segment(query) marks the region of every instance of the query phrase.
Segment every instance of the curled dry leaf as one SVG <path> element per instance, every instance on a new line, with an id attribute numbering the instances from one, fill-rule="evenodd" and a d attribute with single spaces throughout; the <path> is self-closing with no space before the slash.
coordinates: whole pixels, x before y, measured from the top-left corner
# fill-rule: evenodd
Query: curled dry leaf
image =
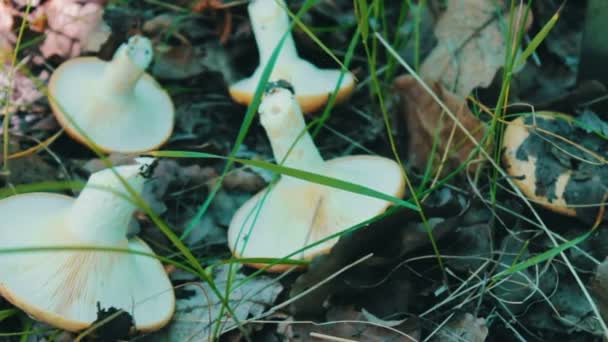
<path id="1" fill-rule="evenodd" d="M 61 57 L 73 57 L 85 52 L 97 52 L 110 35 L 110 28 L 102 21 L 103 11 L 103 3 L 94 1 L 83 2 L 76 0 L 50 0 L 43 6 L 38 7 L 33 16 L 33 22 L 38 23 L 37 18 L 43 16 L 47 18 L 46 39 L 40 46 L 40 50 L 45 58 L 53 55 L 57 55 Z"/>
<path id="2" fill-rule="evenodd" d="M 508 44 L 505 31 L 501 27 L 501 21 L 508 20 L 508 12 L 504 15 L 502 9 L 503 1 L 489 0 L 447 0 L 447 9 L 440 18 L 435 29 L 435 34 L 438 40 L 438 44 L 421 66 L 420 75 L 425 78 L 440 81 L 443 86 L 462 98 L 468 96 L 475 87 L 488 87 L 493 79 L 497 70 L 503 66 Z M 516 12 L 520 18 L 515 26 L 529 28 L 532 22 L 532 15 L 528 14 L 528 20 L 524 26 L 520 24 L 523 20 L 525 4 L 521 4 Z"/>
<path id="3" fill-rule="evenodd" d="M 423 171 L 426 166 L 427 160 L 431 153 L 436 133 L 438 141 L 436 156 L 442 159 L 447 149 L 448 153 L 446 161 L 449 167 L 455 167 L 465 162 L 470 154 L 476 147 L 474 143 L 470 141 L 461 129 L 457 127 L 452 119 L 442 109 L 429 93 L 412 77 L 408 75 L 402 75 L 395 80 L 394 86 L 400 98 L 401 111 L 407 125 L 408 147 L 408 155 L 413 166 Z M 468 131 L 475 137 L 478 142 L 483 138 L 486 130 L 485 126 L 469 109 L 466 102 L 444 88 L 439 81 L 425 81 L 437 96 L 450 110 Z"/>

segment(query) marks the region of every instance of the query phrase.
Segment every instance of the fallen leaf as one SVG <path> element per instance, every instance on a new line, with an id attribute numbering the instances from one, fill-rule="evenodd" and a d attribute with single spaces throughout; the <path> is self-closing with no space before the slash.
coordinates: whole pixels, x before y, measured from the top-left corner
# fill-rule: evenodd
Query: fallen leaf
<path id="1" fill-rule="evenodd" d="M 213 40 L 205 39 L 201 39 L 202 30 L 195 20 L 181 18 L 175 15 L 167 14 L 162 14 L 144 22 L 142 29 L 154 41 L 155 51 L 154 62 L 151 69 L 151 73 L 158 78 L 176 80 L 189 78 L 209 70 L 221 72 L 229 83 L 232 78 L 232 71 L 227 62 L 229 58 L 223 46 Z M 193 39 L 197 41 L 203 40 L 205 43 L 197 44 L 193 43 Z"/>
<path id="2" fill-rule="evenodd" d="M 488 335 L 488 327 L 486 326 L 486 322 L 484 318 L 477 318 L 468 312 L 463 315 L 457 315 L 453 318 L 443 327 L 439 330 L 436 336 L 433 340 L 435 342 L 453 342 L 457 341 L 480 342 L 485 341 Z"/>
<path id="3" fill-rule="evenodd" d="M 400 98 L 401 112 L 407 124 L 408 152 L 409 159 L 413 166 L 421 170 L 425 170 L 427 159 L 431 154 L 433 144 L 437 130 L 439 130 L 437 138 L 438 144 L 434 157 L 441 159 L 448 148 L 449 150 L 446 161 L 449 169 L 462 164 L 476 147 L 466 136 L 462 130 L 456 126 L 454 122 L 442 109 L 432 96 L 410 75 L 404 75 L 397 78 L 394 82 L 394 86 Z M 478 142 L 483 138 L 486 130 L 485 126 L 469 109 L 466 102 L 444 88 L 439 81 L 426 80 L 425 82 L 471 134 L 475 137 Z M 440 163 L 434 162 L 435 167 Z"/>
<path id="4" fill-rule="evenodd" d="M 175 314 L 171 323 L 164 331 L 150 337 L 150 341 L 207 341 L 218 319 L 223 319 L 222 327 L 223 331 L 236 328 L 236 322 L 224 309 L 223 316 L 220 316 L 221 306 L 219 299 L 212 291 L 209 285 L 204 282 L 194 284 L 189 284 L 176 290 L 177 297 Z M 261 314 L 268 306 L 272 305 L 283 288 L 280 283 L 267 276 L 257 276 L 230 292 L 229 301 L 238 321 L 242 322 L 249 317 Z M 229 272 L 229 265 L 215 267 L 213 276 L 215 284 L 219 289 L 221 293 L 225 293 L 225 288 Z M 233 286 L 246 276 L 238 272 L 232 279 Z M 238 271 L 238 266 L 233 268 Z"/>
<path id="5" fill-rule="evenodd" d="M 502 27 L 501 21 L 508 20 L 508 12 L 503 14 L 503 1 L 489 0 L 447 0 L 447 8 L 435 26 L 435 33 L 438 43 L 421 65 L 420 74 L 423 78 L 440 81 L 444 87 L 460 97 L 467 97 L 475 87 L 488 87 L 493 79 L 497 70 L 504 64 L 507 46 L 506 34 Z M 521 14 L 520 23 L 523 19 L 525 5 L 521 4 L 514 12 Z M 531 26 L 533 16 L 529 14 L 525 25 L 526 30 Z M 523 26 L 515 22 L 516 27 Z"/>
<path id="6" fill-rule="evenodd" d="M 53 55 L 57 55 L 64 58 L 77 56 L 83 52 L 97 52 L 110 35 L 110 28 L 102 21 L 103 11 L 103 4 L 96 2 L 90 2 L 82 3 L 77 0 L 50 0 L 43 6 L 37 8 L 36 12 L 42 12 L 47 19 L 47 23 L 46 38 L 39 48 L 45 58 Z M 38 13 L 34 13 L 34 19 L 42 14 Z"/>
<path id="7" fill-rule="evenodd" d="M 384 320 L 375 316 L 363 309 L 360 311 L 355 310 L 353 306 L 337 306 L 332 308 L 328 311 L 326 321 L 322 324 L 292 324 L 289 320 L 279 324 L 279 333 L 286 337 L 290 341 L 322 341 L 331 340 L 330 338 L 351 340 L 376 342 L 387 341 L 412 342 L 420 340 L 420 325 L 418 319 L 414 317 L 400 320 Z"/>

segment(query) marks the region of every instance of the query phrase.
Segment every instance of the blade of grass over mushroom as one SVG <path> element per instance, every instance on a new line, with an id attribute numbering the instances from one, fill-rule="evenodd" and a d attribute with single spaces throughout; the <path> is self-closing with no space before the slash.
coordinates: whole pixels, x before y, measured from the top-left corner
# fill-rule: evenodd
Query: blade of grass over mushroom
<path id="1" fill-rule="evenodd" d="M 149 253 L 123 248 L 104 247 L 80 245 L 78 246 L 65 245 L 63 246 L 35 247 L 2 248 L 0 248 L 0 254 L 23 253 L 30 253 L 56 251 L 58 252 L 63 251 L 93 251 L 139 255 L 155 259 L 167 264 L 172 265 L 176 267 L 192 274 L 197 274 L 196 270 L 189 266 L 169 258 L 154 254 L 155 253 Z"/>
<path id="2" fill-rule="evenodd" d="M 328 236 L 318 241 L 309 244 L 283 257 L 278 259 L 273 263 L 267 265 L 251 274 L 237 283 L 233 289 L 235 289 L 241 286 L 251 279 L 263 273 L 274 265 L 283 263 L 290 258 L 300 254 L 305 251 L 332 239 L 338 238 L 345 235 L 352 233 L 375 222 L 392 215 L 401 209 L 394 207 L 374 217 L 341 231 Z"/>
<path id="3" fill-rule="evenodd" d="M 264 68 L 258 84 L 257 85 L 251 102 L 247 109 L 246 113 L 241 124 L 237 137 L 229 154 L 230 157 L 234 157 L 239 150 L 247 134 L 255 116 L 267 83 L 269 79 L 283 45 L 295 23 L 291 22 L 288 30 L 285 32 L 270 56 L 268 63 Z M 201 219 L 208 209 L 215 196 L 221 187 L 223 180 L 228 172 L 232 167 L 233 162 L 229 158 L 220 176 L 218 181 L 207 197 L 204 203 L 199 208 L 197 212 L 179 238 L 183 240 L 188 236 Z M 295 16 L 299 17 L 309 10 L 315 0 L 307 0 Z"/>
<path id="4" fill-rule="evenodd" d="M 146 154 L 157 157 L 180 158 L 222 159 L 240 163 L 245 165 L 258 167 L 279 174 L 285 175 L 338 189 L 391 202 L 395 205 L 418 211 L 418 207 L 406 200 L 400 199 L 361 185 L 322 175 L 284 166 L 262 161 L 237 158 L 228 156 L 228 157 L 201 152 L 177 151 L 163 150 L 165 151 L 153 151 Z"/>

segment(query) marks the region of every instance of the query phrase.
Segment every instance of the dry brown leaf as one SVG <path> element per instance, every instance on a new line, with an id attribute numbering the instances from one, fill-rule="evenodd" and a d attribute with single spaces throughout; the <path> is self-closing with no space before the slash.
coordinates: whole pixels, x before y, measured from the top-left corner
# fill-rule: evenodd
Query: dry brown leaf
<path id="1" fill-rule="evenodd" d="M 434 30 L 439 43 L 422 64 L 420 73 L 423 78 L 441 81 L 442 85 L 459 96 L 464 97 L 468 96 L 475 87 L 488 87 L 493 79 L 497 70 L 503 65 L 506 53 L 506 32 L 501 28 L 506 26 L 499 21 L 508 20 L 508 13 L 501 15 L 496 14 L 502 12 L 502 1 L 490 0 L 447 0 L 447 9 L 440 18 Z M 522 22 L 525 5 L 521 5 L 518 12 Z M 532 15 L 529 13 L 525 28 L 529 28 L 532 22 Z"/>
<path id="2" fill-rule="evenodd" d="M 402 114 L 406 121 L 408 129 L 408 155 L 412 165 L 422 170 L 426 167 L 427 159 L 431 154 L 434 139 L 437 129 L 439 129 L 437 150 L 435 156 L 442 158 L 446 150 L 449 149 L 446 162 L 449 167 L 457 166 L 466 161 L 470 153 L 474 150 L 475 146 L 465 135 L 460 128 L 456 127 L 454 122 L 441 108 L 437 103 L 414 78 L 408 75 L 402 75 L 395 80 L 394 86 L 400 97 Z M 447 90 L 437 81 L 425 81 L 438 97 L 478 141 L 481 141 L 486 129 L 483 123 L 471 113 L 466 102 Z"/>

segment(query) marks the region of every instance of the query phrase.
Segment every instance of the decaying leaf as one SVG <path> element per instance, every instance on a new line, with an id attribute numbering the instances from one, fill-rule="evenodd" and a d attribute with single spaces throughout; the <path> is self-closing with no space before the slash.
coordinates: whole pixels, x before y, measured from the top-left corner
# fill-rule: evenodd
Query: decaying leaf
<path id="1" fill-rule="evenodd" d="M 463 315 L 457 315 L 453 318 L 443 327 L 439 331 L 433 341 L 438 342 L 453 342 L 458 341 L 483 342 L 487 338 L 488 332 L 485 319 L 481 318 L 475 318 L 470 312 Z"/>
<path id="2" fill-rule="evenodd" d="M 438 40 L 438 45 L 425 60 L 421 66 L 420 75 L 425 78 L 439 81 L 444 87 L 460 97 L 467 97 L 475 87 L 487 87 L 492 81 L 497 70 L 504 64 L 507 47 L 505 27 L 508 20 L 508 13 L 503 12 L 503 1 L 489 0 L 447 0 L 447 9 L 438 21 L 435 30 L 435 34 Z M 518 28 L 522 26 L 525 4 L 521 4 L 516 11 L 520 19 L 515 24 Z M 527 23 L 523 25 L 526 29 L 530 27 L 533 18 L 529 13 Z"/>
<path id="3" fill-rule="evenodd" d="M 227 63 L 228 57 L 223 47 L 216 42 L 207 41 L 203 44 L 196 44 L 192 42 L 192 38 L 202 35 L 200 27 L 193 18 L 186 19 L 170 14 L 162 14 L 145 22 L 142 30 L 154 40 L 155 52 L 155 60 L 151 70 L 153 75 L 162 79 L 185 79 L 209 70 L 221 71 L 230 82 L 231 69 Z"/>
<path id="4" fill-rule="evenodd" d="M 220 318 L 221 304 L 219 299 L 212 291 L 207 283 L 202 282 L 188 285 L 176 290 L 177 294 L 176 309 L 174 317 L 168 328 L 162 333 L 153 336 L 150 341 L 207 341 L 218 319 L 222 318 L 222 332 L 235 327 L 235 321 L 224 309 L 224 314 Z M 260 315 L 265 308 L 273 304 L 282 289 L 280 283 L 268 277 L 262 276 L 257 276 L 232 291 L 229 298 L 229 302 L 240 323 L 250 316 Z M 224 265 L 214 269 L 214 280 L 221 293 L 225 293 L 225 289 L 229 273 L 229 265 Z M 233 277 L 232 286 L 246 277 L 242 273 L 238 273 Z M 234 270 L 239 268 L 234 266 Z"/>
<path id="5" fill-rule="evenodd" d="M 433 98 L 414 78 L 408 75 L 402 75 L 395 80 L 394 86 L 401 100 L 401 110 L 408 128 L 408 157 L 413 166 L 421 170 L 426 167 L 427 159 L 431 154 L 434 139 L 437 133 L 437 150 L 434 157 L 442 158 L 448 148 L 448 153 L 446 161 L 449 167 L 454 167 L 462 164 L 476 147 Z M 466 102 L 444 88 L 439 81 L 426 80 L 426 82 L 433 91 L 475 138 L 479 143 L 485 134 L 486 127 L 469 109 Z M 440 165 L 436 161 L 435 166 Z"/>
<path id="6" fill-rule="evenodd" d="M 99 50 L 102 44 L 106 41 L 110 34 L 110 28 L 102 21 L 103 11 L 103 4 L 94 1 L 84 2 L 76 0 L 50 0 L 43 5 L 37 8 L 35 13 L 33 13 L 33 18 L 37 18 L 44 16 L 47 20 L 46 38 L 39 48 L 44 57 L 49 57 L 55 55 L 66 58 L 76 56 L 84 52 L 95 52 Z M 34 19 L 35 22 L 39 21 Z"/>
<path id="7" fill-rule="evenodd" d="M 335 306 L 327 314 L 326 323 L 320 324 L 292 324 L 289 320 L 279 325 L 279 332 L 290 341 L 325 341 L 330 340 L 341 341 L 348 340 L 378 342 L 384 341 L 405 342 L 410 342 L 419 341 L 420 337 L 420 328 L 418 319 L 414 317 L 400 320 L 384 320 L 374 316 L 365 310 L 357 311 L 353 306 Z"/>

